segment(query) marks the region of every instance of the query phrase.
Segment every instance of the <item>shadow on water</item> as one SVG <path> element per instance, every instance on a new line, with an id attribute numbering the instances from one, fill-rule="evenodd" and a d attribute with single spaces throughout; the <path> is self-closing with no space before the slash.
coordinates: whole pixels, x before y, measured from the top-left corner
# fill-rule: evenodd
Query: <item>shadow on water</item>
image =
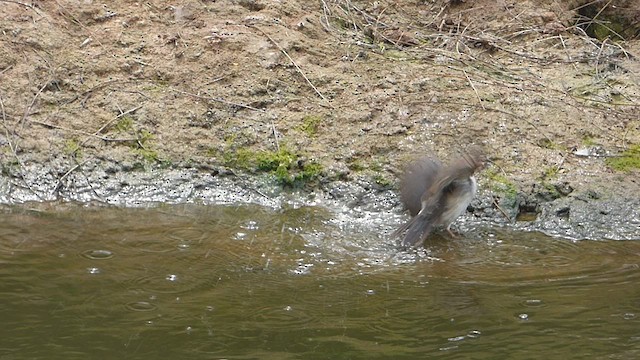
<path id="1" fill-rule="evenodd" d="M 497 229 L 478 228 L 457 239 L 434 235 L 423 252 L 399 252 L 388 237 L 396 225 L 386 214 L 349 214 L 318 207 L 294 207 L 275 210 L 258 206 L 212 206 L 180 205 L 133 209 L 84 207 L 68 205 L 50 210 L 6 209 L 0 221 L 0 284 L 1 307 L 0 358 L 220 358 L 258 359 L 457 358 L 491 359 L 502 358 L 578 357 L 618 359 L 636 358 L 640 352 L 639 318 L 640 312 L 640 241 L 572 241 L 547 237 L 537 233 L 514 233 Z"/>

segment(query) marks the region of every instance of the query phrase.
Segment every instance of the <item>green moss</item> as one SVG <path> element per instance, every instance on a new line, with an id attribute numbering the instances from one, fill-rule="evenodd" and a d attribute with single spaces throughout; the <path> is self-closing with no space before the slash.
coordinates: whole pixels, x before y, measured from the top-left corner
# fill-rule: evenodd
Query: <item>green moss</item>
<path id="1" fill-rule="evenodd" d="M 274 176 L 278 183 L 284 186 L 297 186 L 304 185 L 318 178 L 321 174 L 323 169 L 320 163 L 309 161 L 304 161 L 301 154 L 296 153 L 284 147 L 277 151 L 260 151 L 256 152 L 246 149 L 239 149 L 235 151 L 228 151 L 222 156 L 226 165 L 251 171 L 261 172 L 270 174 Z"/>
<path id="2" fill-rule="evenodd" d="M 237 132 L 233 132 L 233 133 L 225 135 L 224 140 L 225 144 L 227 147 L 231 147 L 236 141 L 238 134 L 237 136 Z"/>
<path id="3" fill-rule="evenodd" d="M 82 149 L 79 143 L 76 139 L 70 139 L 65 142 L 65 143 L 63 151 L 66 155 L 71 156 L 78 158 L 82 158 Z"/>
<path id="4" fill-rule="evenodd" d="M 634 169 L 640 169 L 640 145 L 633 145 L 627 150 L 622 153 L 621 156 L 617 157 L 608 158 L 606 162 L 608 166 L 617 171 L 629 172 Z"/>
<path id="5" fill-rule="evenodd" d="M 383 187 L 392 187 L 390 186 L 394 183 L 392 181 L 382 174 L 380 173 L 375 173 L 373 177 L 375 183 Z"/>
<path id="6" fill-rule="evenodd" d="M 510 181 L 507 177 L 499 173 L 494 169 L 490 169 L 485 172 L 487 177 L 490 181 L 492 185 L 492 191 L 503 194 L 510 199 L 515 199 L 517 193 L 517 189 L 514 183 Z"/>
<path id="7" fill-rule="evenodd" d="M 597 136 L 589 132 L 585 132 L 583 135 L 581 142 L 583 146 L 593 146 L 598 144 L 598 142 L 596 140 Z"/>
<path id="8" fill-rule="evenodd" d="M 382 171 L 383 168 L 381 163 L 373 161 L 369 166 L 369 168 L 371 171 L 378 172 Z"/>
<path id="9" fill-rule="evenodd" d="M 10 177 L 16 176 L 16 174 L 20 174 L 20 163 L 16 160 L 9 160 L 11 161 L 3 162 L 1 166 L 1 170 L 2 175 Z"/>
<path id="10" fill-rule="evenodd" d="M 559 171 L 559 168 L 556 166 L 552 166 L 545 169 L 544 168 L 543 177 L 543 181 L 551 180 L 552 179 L 556 177 Z"/>
<path id="11" fill-rule="evenodd" d="M 152 133 L 146 130 L 141 130 L 138 134 L 137 141 L 143 146 L 153 140 L 154 136 Z"/>
<path id="12" fill-rule="evenodd" d="M 118 132 L 122 133 L 132 131 L 134 127 L 134 120 L 132 117 L 128 116 L 123 116 L 123 117 L 119 119 L 119 121 L 115 124 L 114 129 Z"/>
<path id="13" fill-rule="evenodd" d="M 318 133 L 319 126 L 322 121 L 322 117 L 315 115 L 307 115 L 302 120 L 302 124 L 298 125 L 298 130 L 302 131 L 310 137 L 314 136 Z"/>
<path id="14" fill-rule="evenodd" d="M 302 175 L 301 180 L 307 181 L 308 180 L 314 180 L 320 176 L 322 174 L 323 168 L 321 164 L 316 162 L 309 162 L 303 166 L 303 170 L 301 174 Z"/>
<path id="15" fill-rule="evenodd" d="M 365 168 L 364 164 L 359 160 L 354 160 L 347 165 L 350 170 L 356 172 L 363 171 Z"/>
<path id="16" fill-rule="evenodd" d="M 624 28 L 621 19 L 609 18 L 609 22 L 607 24 L 595 22 L 591 23 L 590 29 L 592 32 L 594 37 L 601 41 L 610 38 L 614 40 L 625 40 L 619 35 L 624 33 Z"/>
<path id="17" fill-rule="evenodd" d="M 157 151 L 153 145 L 154 135 L 150 132 L 146 130 L 141 130 L 137 132 L 136 142 L 132 146 L 132 151 L 143 159 L 146 163 L 159 163 L 164 166 L 167 166 L 168 162 L 162 161 Z"/>
<path id="18" fill-rule="evenodd" d="M 546 191 L 545 196 L 551 199 L 556 199 L 562 197 L 562 194 L 558 190 L 557 186 L 552 183 L 556 178 L 559 172 L 559 167 L 555 166 L 551 166 L 544 169 L 541 179 L 541 185 Z"/>
<path id="19" fill-rule="evenodd" d="M 256 153 L 255 158 L 256 162 L 256 166 L 258 170 L 267 171 L 279 171 L 283 167 L 287 168 L 287 169 L 292 167 L 294 162 L 298 160 L 298 155 L 293 154 L 291 151 L 285 148 L 281 148 L 280 150 L 275 152 L 271 151 L 263 151 Z"/>
<path id="20" fill-rule="evenodd" d="M 254 163 L 255 153 L 249 150 L 243 149 L 239 149 L 235 153 L 230 153 L 231 159 L 230 163 L 233 163 L 237 167 L 244 169 L 250 169 L 252 166 L 253 161 Z"/>
<path id="21" fill-rule="evenodd" d="M 143 148 L 136 148 L 138 149 L 134 149 L 134 152 L 140 156 L 147 162 L 152 163 L 159 162 L 159 156 L 157 152 L 157 151 L 151 149 Z"/>

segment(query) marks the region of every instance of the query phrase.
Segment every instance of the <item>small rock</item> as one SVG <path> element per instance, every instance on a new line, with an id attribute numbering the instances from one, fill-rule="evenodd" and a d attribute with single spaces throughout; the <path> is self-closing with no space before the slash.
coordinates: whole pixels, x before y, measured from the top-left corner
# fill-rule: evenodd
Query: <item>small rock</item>
<path id="1" fill-rule="evenodd" d="M 569 218 L 570 214 L 570 207 L 566 206 L 568 207 L 563 207 L 557 210 L 556 211 L 556 216 L 563 218 Z"/>

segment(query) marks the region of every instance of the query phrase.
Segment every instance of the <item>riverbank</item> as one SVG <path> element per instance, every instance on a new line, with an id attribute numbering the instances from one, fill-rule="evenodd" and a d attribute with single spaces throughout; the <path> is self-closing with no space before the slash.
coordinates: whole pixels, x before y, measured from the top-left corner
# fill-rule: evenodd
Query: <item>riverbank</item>
<path id="1" fill-rule="evenodd" d="M 545 231 L 571 238 L 639 239 L 640 186 L 638 176 L 640 133 L 638 117 L 638 45 L 633 33 L 594 28 L 581 1 L 558 5 L 550 1 L 524 1 L 510 6 L 489 1 L 380 2 L 340 1 L 303 4 L 286 1 L 185 2 L 171 7 L 159 2 L 133 3 L 115 0 L 109 4 L 64 2 L 35 4 L 1 2 L 0 96 L 2 111 L 0 200 L 5 204 L 67 200 L 125 205 L 161 202 L 253 202 L 266 205 L 327 203 L 335 207 L 402 214 L 396 195 L 397 177 L 404 163 L 416 155 L 429 152 L 445 159 L 471 143 L 485 147 L 493 164 L 480 175 L 481 193 L 467 219 Z"/>

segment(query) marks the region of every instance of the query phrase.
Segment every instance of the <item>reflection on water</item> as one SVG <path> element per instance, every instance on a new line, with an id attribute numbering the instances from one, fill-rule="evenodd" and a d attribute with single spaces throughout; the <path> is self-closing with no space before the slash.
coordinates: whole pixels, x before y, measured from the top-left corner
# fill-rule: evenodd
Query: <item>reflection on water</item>
<path id="1" fill-rule="evenodd" d="M 204 206 L 186 205 L 145 209 L 90 208 L 69 206 L 53 211 L 33 211 L 20 208 L 6 209 L 0 220 L 0 319 L 0 359 L 146 358 L 191 359 L 239 358 L 246 359 L 471 358 L 478 359 L 550 357 L 628 359 L 640 356 L 640 241 L 572 241 L 550 238 L 534 233 L 511 233 L 495 229 L 476 229 L 457 239 L 433 238 L 424 253 L 399 253 L 385 236 L 395 228 L 379 213 L 341 221 L 328 209 L 309 207 L 273 210 L 256 206 Z"/>

